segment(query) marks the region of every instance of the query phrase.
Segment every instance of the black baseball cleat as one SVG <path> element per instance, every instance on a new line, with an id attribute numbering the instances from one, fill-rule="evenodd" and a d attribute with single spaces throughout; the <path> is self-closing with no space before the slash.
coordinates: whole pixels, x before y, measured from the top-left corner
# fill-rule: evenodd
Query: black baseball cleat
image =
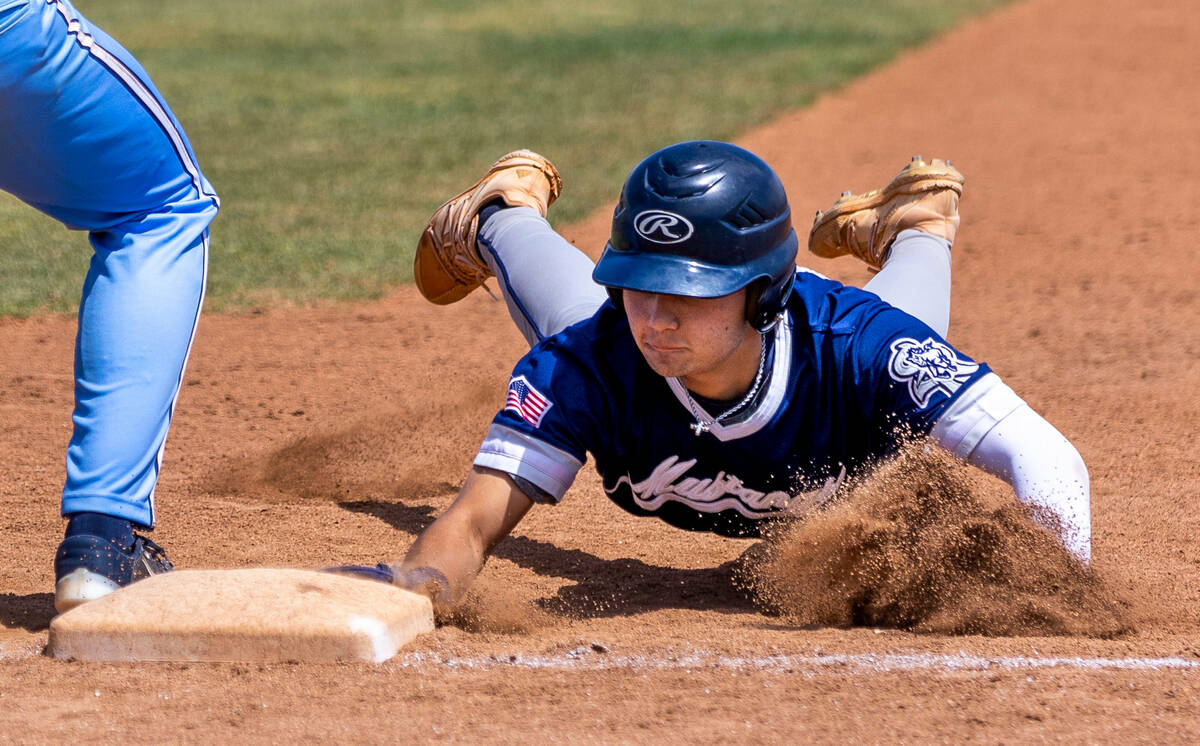
<path id="1" fill-rule="evenodd" d="M 134 534 L 132 546 L 126 551 L 115 541 L 99 536 L 87 534 L 76 534 L 65 538 L 59 546 L 55 558 L 56 581 L 55 596 L 55 608 L 60 614 L 84 603 L 97 599 L 121 587 L 150 576 L 165 573 L 174 568 L 161 547 L 144 536 Z"/>
<path id="2" fill-rule="evenodd" d="M 322 572 L 338 574 L 368 579 L 391 584 L 395 583 L 396 576 L 393 567 L 382 562 L 373 567 L 360 565 L 348 565 L 326 568 Z"/>

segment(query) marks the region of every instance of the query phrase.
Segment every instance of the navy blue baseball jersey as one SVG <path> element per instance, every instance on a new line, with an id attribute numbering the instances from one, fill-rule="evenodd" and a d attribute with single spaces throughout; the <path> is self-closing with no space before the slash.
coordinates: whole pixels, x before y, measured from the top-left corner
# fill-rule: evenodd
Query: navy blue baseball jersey
<path id="1" fill-rule="evenodd" d="M 733 536 L 757 536 L 762 520 L 786 511 L 798 514 L 829 495 L 823 487 L 895 450 L 899 431 L 926 434 L 951 402 L 990 370 L 951 347 L 925 324 L 861 289 L 849 287 L 807 271 L 798 271 L 784 318 L 768 333 L 767 376 L 753 401 L 729 417 L 697 429 L 694 406 L 708 423 L 722 412 L 709 411 L 676 380 L 656 375 L 640 354 L 623 313 L 606 302 L 595 315 L 538 344 L 515 366 L 504 409 L 497 414 L 474 463 L 508 473 L 534 498 L 560 500 L 590 453 L 610 499 L 632 514 L 657 517 L 675 526 Z"/>

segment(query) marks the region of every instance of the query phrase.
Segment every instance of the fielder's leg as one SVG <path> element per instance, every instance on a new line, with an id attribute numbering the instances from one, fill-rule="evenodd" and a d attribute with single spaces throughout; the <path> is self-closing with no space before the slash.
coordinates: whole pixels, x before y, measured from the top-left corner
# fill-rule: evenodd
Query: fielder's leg
<path id="1" fill-rule="evenodd" d="M 56 605 L 63 610 L 170 565 L 148 540 L 133 536 L 131 523 L 150 528 L 154 522 L 153 497 L 167 431 L 203 299 L 208 247 L 207 227 L 219 207 L 216 195 L 199 170 L 183 131 L 139 64 L 120 45 L 81 16 L 66 0 L 0 2 L 0 174 L 0 187 L 71 227 L 88 231 L 94 253 L 83 288 L 75 359 L 76 399 L 62 508 L 71 519 L 56 560 Z"/>

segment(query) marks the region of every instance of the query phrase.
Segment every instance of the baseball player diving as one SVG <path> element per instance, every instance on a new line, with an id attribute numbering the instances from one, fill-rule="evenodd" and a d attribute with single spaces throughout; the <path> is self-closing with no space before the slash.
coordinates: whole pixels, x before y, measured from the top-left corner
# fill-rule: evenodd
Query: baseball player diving
<path id="1" fill-rule="evenodd" d="M 134 532 L 134 526 L 147 530 L 154 524 L 154 491 L 168 429 L 204 296 L 208 250 L 208 227 L 219 207 L 219 198 L 198 167 L 187 137 L 144 69 L 121 45 L 82 16 L 67 0 L 0 0 L 0 188 L 74 229 L 88 231 L 93 252 L 82 290 L 75 353 L 75 403 L 61 511 L 69 520 L 55 559 L 57 610 L 64 611 L 145 576 L 172 568 L 159 546 Z"/>
<path id="2" fill-rule="evenodd" d="M 512 371 L 505 407 L 495 416 L 458 498 L 420 535 L 399 567 L 346 568 L 425 593 L 442 609 L 458 600 L 493 548 L 534 505 L 560 502 L 590 453 L 609 498 L 631 514 L 655 517 L 679 528 L 736 537 L 757 537 L 764 520 L 816 510 L 839 482 L 897 449 L 909 432 L 922 436 L 1011 484 L 1018 498 L 1048 516 L 1066 548 L 1082 563 L 1090 562 L 1089 476 L 1077 450 L 987 367 L 944 341 L 949 319 L 950 269 L 963 177 L 948 161 L 913 159 L 883 190 L 843 196 L 813 224 L 808 248 L 822 257 L 852 254 L 880 271 L 862 290 L 796 267 L 797 240 L 783 186 L 771 168 L 753 153 L 723 142 L 695 141 L 672 145 L 650 155 L 630 172 L 615 210 L 610 239 L 597 265 L 554 232 L 544 217 L 562 187 L 555 166 L 534 152 L 520 150 L 500 158 L 482 179 L 435 211 L 419 243 L 414 267 L 418 288 L 432 303 L 453 303 L 495 275 L 514 321 L 533 346 Z"/>

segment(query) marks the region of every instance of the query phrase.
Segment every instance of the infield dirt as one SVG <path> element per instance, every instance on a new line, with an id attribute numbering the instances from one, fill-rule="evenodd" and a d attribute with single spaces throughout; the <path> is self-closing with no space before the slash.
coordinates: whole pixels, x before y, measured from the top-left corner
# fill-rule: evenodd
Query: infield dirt
<path id="1" fill-rule="evenodd" d="M 1092 479 L 1095 577 L 1073 577 L 986 479 L 953 506 L 961 526 L 982 499 L 1003 517 L 999 541 L 1016 541 L 1005 587 L 943 588 L 941 611 L 916 622 L 908 588 L 929 586 L 927 577 L 888 587 L 907 614 L 870 613 L 863 603 L 813 615 L 784 597 L 781 616 L 761 614 L 734 584 L 734 561 L 751 543 L 686 533 L 620 513 L 588 470 L 560 508 L 539 508 L 495 551 L 465 612 L 386 665 L 118 665 L 65 663 L 40 656 L 52 610 L 52 554 L 62 527 L 56 509 L 69 430 L 73 318 L 0 319 L 0 498 L 8 538 L 0 549 L 0 739 L 15 741 L 453 741 L 724 742 L 732 740 L 1183 741 L 1200 739 L 1200 470 L 1193 446 L 1200 420 L 1200 283 L 1194 251 L 1200 232 L 1199 13 L 1188 4 L 1102 0 L 1033 0 L 973 21 L 840 92 L 738 140 L 776 166 L 787 186 L 799 227 L 843 191 L 879 187 L 913 154 L 952 158 L 967 176 L 955 269 L 951 342 L 992 367 L 1078 446 Z M 378 303 L 204 317 L 175 418 L 158 493 L 159 540 L 180 567 L 321 566 L 395 559 L 454 496 L 524 345 L 499 304 L 480 292 L 447 309 L 432 307 L 406 287 Z M 604 244 L 608 209 L 563 232 L 593 255 Z M 786 556 L 810 568 L 839 557 L 836 541 L 805 553 L 795 538 Z M 869 277 L 854 261 L 813 261 L 808 266 L 859 285 Z M 936 464 L 923 466 L 951 493 L 977 480 Z"/>

